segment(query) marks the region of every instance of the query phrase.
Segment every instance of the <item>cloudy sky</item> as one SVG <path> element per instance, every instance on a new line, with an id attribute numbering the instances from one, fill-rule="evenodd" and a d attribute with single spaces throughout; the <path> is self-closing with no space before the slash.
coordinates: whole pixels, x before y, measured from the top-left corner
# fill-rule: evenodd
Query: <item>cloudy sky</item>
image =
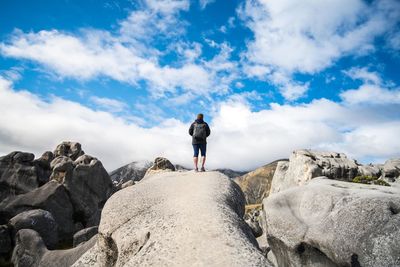
<path id="1" fill-rule="evenodd" d="M 16 150 L 35 152 L 36 157 L 46 150 L 51 150 L 63 140 L 79 141 L 86 152 L 99 158 L 109 171 L 134 160 L 151 160 L 157 156 L 165 156 L 175 163 L 190 166 L 192 153 L 191 142 L 187 130 L 195 115 L 201 111 L 212 129 L 208 149 L 209 168 L 225 167 L 240 170 L 252 169 L 279 158 L 287 157 L 294 149 L 307 148 L 343 152 L 362 163 L 381 162 L 388 158 L 400 156 L 400 2 L 396 0 L 363 1 L 359 0 L 243 0 L 148 0 L 126 1 L 75 0 L 45 1 L 2 0 L 0 4 L 0 155 Z"/>

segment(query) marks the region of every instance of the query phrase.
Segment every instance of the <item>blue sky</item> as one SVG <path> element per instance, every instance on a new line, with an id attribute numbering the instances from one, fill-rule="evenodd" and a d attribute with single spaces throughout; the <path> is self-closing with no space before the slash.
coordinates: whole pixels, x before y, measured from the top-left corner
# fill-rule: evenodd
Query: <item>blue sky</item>
<path id="1" fill-rule="evenodd" d="M 79 140 L 90 153 L 99 157 L 109 170 L 134 160 L 149 160 L 158 155 L 166 156 L 178 164 L 190 165 L 191 146 L 186 129 L 198 111 L 204 113 L 212 128 L 209 167 L 228 167 L 236 169 L 251 169 L 278 158 L 287 157 L 293 149 L 306 148 L 344 152 L 362 162 L 381 162 L 388 158 L 400 156 L 400 142 L 397 137 L 400 132 L 400 3 L 395 0 L 363 1 L 359 0 L 305 1 L 300 5 L 295 1 L 287 0 L 275 1 L 271 0 L 233 1 L 212 0 L 64 1 L 0 1 L 0 103 L 0 152 L 4 154 L 12 150 L 28 150 L 38 154 L 64 140 Z"/>

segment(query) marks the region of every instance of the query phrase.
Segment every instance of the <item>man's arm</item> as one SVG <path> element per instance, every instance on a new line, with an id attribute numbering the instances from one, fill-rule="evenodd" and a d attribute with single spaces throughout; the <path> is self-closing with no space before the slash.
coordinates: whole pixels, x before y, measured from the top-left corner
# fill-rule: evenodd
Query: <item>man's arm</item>
<path id="1" fill-rule="evenodd" d="M 192 137 L 194 129 L 194 124 L 192 123 L 189 129 L 189 135 L 191 135 Z"/>
<path id="2" fill-rule="evenodd" d="M 211 131 L 208 124 L 206 122 L 206 136 L 208 137 L 210 135 Z"/>

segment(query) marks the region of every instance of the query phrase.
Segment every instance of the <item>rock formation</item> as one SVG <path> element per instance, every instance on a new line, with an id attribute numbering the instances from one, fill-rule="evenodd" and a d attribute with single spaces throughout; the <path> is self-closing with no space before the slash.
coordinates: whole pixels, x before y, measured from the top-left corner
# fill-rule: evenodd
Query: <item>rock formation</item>
<path id="1" fill-rule="evenodd" d="M 264 208 L 266 223 L 266 234 L 269 245 L 276 258 L 277 266 L 366 266 L 400 266 L 400 191 L 398 187 L 390 187 L 358 184 L 333 180 L 326 178 L 316 178 L 307 182 L 304 186 L 294 187 L 272 195 L 264 200 Z"/>
<path id="2" fill-rule="evenodd" d="M 9 259 L 13 244 L 16 244 L 15 237 L 24 229 L 36 230 L 34 235 L 41 235 L 40 239 L 46 249 L 72 247 L 73 234 L 86 227 L 97 226 L 99 223 L 101 211 L 106 201 L 115 191 L 111 179 L 99 160 L 91 156 L 84 154 L 79 143 L 73 142 L 64 142 L 58 145 L 54 152 L 45 152 L 40 158 L 34 159 L 34 154 L 22 152 L 13 152 L 0 158 L 0 243 L 2 247 L 0 251 L 0 261 Z M 15 262 L 19 262 L 19 266 L 24 266 L 24 260 L 19 258 L 22 254 L 15 253 Z M 80 242 L 85 241 L 93 231 L 83 237 Z M 20 243 L 18 247 L 20 248 L 27 244 Z M 40 266 L 44 265 L 42 260 Z"/>
<path id="3" fill-rule="evenodd" d="M 270 190 L 272 181 L 278 162 L 279 161 L 274 161 L 244 175 L 236 178 L 234 180 L 241 188 L 245 195 L 247 205 L 256 204 L 261 204 L 263 199 L 269 195 Z M 285 160 L 278 160 L 281 161 Z"/>
<path id="4" fill-rule="evenodd" d="M 238 186 L 221 173 L 215 172 L 196 173 L 192 172 L 161 172 L 147 176 L 137 184 L 117 192 L 108 200 L 103 210 L 98 237 L 98 242 L 72 266 L 269 266 L 268 262 L 259 249 L 250 229 L 242 219 L 244 211 L 244 198 Z"/>
<path id="5" fill-rule="evenodd" d="M 156 157 L 154 161 L 152 166 L 147 170 L 145 176 L 148 176 L 157 173 L 161 171 L 174 171 L 176 170 L 174 165 L 167 159 L 162 157 Z"/>
<path id="6" fill-rule="evenodd" d="M 140 181 L 144 176 L 146 172 L 152 165 L 152 163 L 148 161 L 135 161 L 121 167 L 111 172 L 110 171 L 110 176 L 113 182 L 116 186 L 121 185 L 131 180 L 134 181 Z"/>

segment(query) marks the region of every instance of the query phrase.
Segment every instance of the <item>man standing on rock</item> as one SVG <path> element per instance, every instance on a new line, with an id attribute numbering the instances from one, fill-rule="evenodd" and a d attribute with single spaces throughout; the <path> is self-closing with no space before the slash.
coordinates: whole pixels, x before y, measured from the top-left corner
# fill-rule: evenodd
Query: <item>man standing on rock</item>
<path id="1" fill-rule="evenodd" d="M 192 143 L 194 151 L 194 159 L 193 157 L 196 173 L 198 170 L 198 158 L 199 150 L 200 150 L 202 158 L 202 164 L 201 171 L 203 172 L 205 171 L 204 164 L 205 166 L 206 156 L 206 147 L 207 143 L 206 140 L 207 138 L 210 134 L 210 129 L 208 125 L 203 119 L 204 115 L 200 113 L 200 114 L 197 115 L 197 119 L 192 123 L 189 129 L 189 133 L 192 137 Z"/>

